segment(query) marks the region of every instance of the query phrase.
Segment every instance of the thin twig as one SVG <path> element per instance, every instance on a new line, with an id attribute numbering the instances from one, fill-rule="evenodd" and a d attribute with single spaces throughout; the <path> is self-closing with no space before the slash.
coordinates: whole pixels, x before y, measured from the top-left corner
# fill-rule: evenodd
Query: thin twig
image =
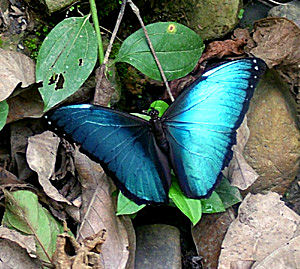
<path id="1" fill-rule="evenodd" d="M 112 35 L 112 32 L 108 29 L 100 25 L 100 29 L 106 32 L 111 35 Z M 117 36 L 115 38 L 119 40 L 121 42 L 123 42 L 123 40 Z"/>
<path id="2" fill-rule="evenodd" d="M 156 54 L 150 39 L 147 31 L 144 24 L 142 19 L 138 8 L 131 0 L 127 0 L 127 1 L 130 5 L 131 8 L 136 15 L 141 25 L 147 40 L 148 44 L 149 47 L 157 65 L 160 72 L 168 93 L 172 102 L 174 102 L 174 98 L 169 87 L 169 85 L 163 70 L 161 65 Z"/>
<path id="3" fill-rule="evenodd" d="M 108 61 L 109 56 L 113 45 L 114 39 L 115 41 L 116 35 L 117 33 L 121 22 L 124 14 L 125 8 L 127 1 L 128 0 L 123 0 L 122 3 L 118 17 L 111 37 L 110 42 L 108 46 L 105 54 L 103 63 L 106 64 Z"/>

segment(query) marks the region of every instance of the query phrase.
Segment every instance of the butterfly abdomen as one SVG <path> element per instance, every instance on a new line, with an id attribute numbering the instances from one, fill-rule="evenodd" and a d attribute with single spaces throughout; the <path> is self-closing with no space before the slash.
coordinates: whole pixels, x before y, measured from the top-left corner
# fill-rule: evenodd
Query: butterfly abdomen
<path id="1" fill-rule="evenodd" d="M 151 118 L 150 123 L 151 123 L 152 131 L 154 134 L 156 142 L 160 149 L 167 155 L 168 155 L 169 151 L 169 146 L 167 141 L 166 136 L 164 132 L 163 127 L 161 120 L 158 116 L 157 114 L 150 114 Z"/>

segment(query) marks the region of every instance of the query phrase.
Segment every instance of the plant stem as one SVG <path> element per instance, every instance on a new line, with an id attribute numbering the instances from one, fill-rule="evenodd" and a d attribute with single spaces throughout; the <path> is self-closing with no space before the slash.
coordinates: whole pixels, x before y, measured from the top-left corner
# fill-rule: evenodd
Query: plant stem
<path id="1" fill-rule="evenodd" d="M 139 9 L 138 8 L 131 0 L 127 0 L 131 8 L 136 15 L 141 25 L 147 40 L 148 45 L 152 54 L 154 58 L 158 68 L 161 74 L 161 76 L 163 80 L 166 87 L 167 92 L 172 102 L 174 102 L 175 99 L 174 98 L 169 87 L 169 86 L 168 82 L 161 65 L 156 54 L 150 39 L 146 28 L 140 15 Z"/>
<path id="2" fill-rule="evenodd" d="M 98 18 L 96 4 L 95 5 L 95 0 L 89 0 L 94 26 L 96 33 L 98 45 L 99 55 L 99 61 L 100 65 L 102 64 L 104 60 L 104 56 L 102 40 L 101 35 Z"/>

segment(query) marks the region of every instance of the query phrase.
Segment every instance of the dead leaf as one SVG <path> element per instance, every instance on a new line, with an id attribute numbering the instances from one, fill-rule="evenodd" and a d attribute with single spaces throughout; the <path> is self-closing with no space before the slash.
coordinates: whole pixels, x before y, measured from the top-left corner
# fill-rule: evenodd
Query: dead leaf
<path id="1" fill-rule="evenodd" d="M 21 82 L 24 88 L 35 82 L 35 65 L 34 61 L 24 54 L 12 51 L 7 51 L 0 48 L 0 101 L 7 99 L 14 90 L 17 85 Z"/>
<path id="2" fill-rule="evenodd" d="M 31 257 L 36 258 L 36 245 L 35 241 L 34 236 L 22 234 L 15 230 L 10 229 L 2 226 L 0 226 L 0 238 L 5 239 L 7 239 L 18 244 L 18 245 L 24 249 L 26 249 L 27 252 Z"/>
<path id="3" fill-rule="evenodd" d="M 250 52 L 251 54 L 264 60 L 267 64 L 269 68 L 275 67 L 285 81 L 291 84 L 291 88 L 296 87 L 300 87 L 300 68 L 299 64 L 300 60 L 300 28 L 293 22 L 285 18 L 266 18 L 256 22 L 254 25 L 254 30 L 253 39 L 257 45 Z"/>
<path id="4" fill-rule="evenodd" d="M 231 268 L 231 264 L 236 264 L 237 261 L 247 261 L 260 262 L 273 252 L 280 248 L 294 238 L 300 235 L 300 216 L 286 206 L 277 193 L 270 192 L 266 195 L 258 194 L 256 195 L 248 194 L 239 208 L 238 217 L 233 221 L 228 230 L 223 241 L 221 253 L 219 259 L 219 264 L 218 269 L 227 269 Z"/>
<path id="5" fill-rule="evenodd" d="M 11 152 L 13 167 L 12 172 L 16 170 L 16 174 L 20 181 L 25 180 L 31 177 L 34 173 L 29 167 L 26 160 L 26 152 L 28 137 L 34 135 L 43 131 L 43 126 L 42 128 L 40 120 L 28 119 L 16 122 L 10 124 L 10 129 L 11 133 L 10 138 Z"/>
<path id="6" fill-rule="evenodd" d="M 66 231 L 62 234 L 58 235 L 57 242 L 56 250 L 53 256 L 52 261 L 56 269 L 90 269 L 94 268 L 97 269 L 102 269 L 102 264 L 99 253 L 101 252 L 102 245 L 105 241 L 105 230 L 103 230 L 91 237 L 92 238 L 87 238 L 80 244 L 71 236 Z M 65 250 L 71 248 L 74 250 L 75 254 L 70 255 Z"/>
<path id="7" fill-rule="evenodd" d="M 300 268 L 300 236 L 294 238 L 284 245 L 273 252 L 263 260 L 260 262 L 253 265 L 252 269 L 257 269 L 274 268 L 278 269 L 295 268 Z"/>
<path id="8" fill-rule="evenodd" d="M 125 227 L 126 231 L 127 229 L 129 244 L 130 247 L 129 252 L 129 256 L 125 269 L 134 269 L 135 262 L 136 244 L 136 236 L 134 227 L 133 227 L 131 219 L 127 216 L 122 216 L 121 219 L 122 222 Z"/>
<path id="9" fill-rule="evenodd" d="M 82 222 L 78 232 L 77 240 L 80 242 L 84 239 L 97 233 L 102 229 L 106 229 L 107 233 L 107 238 L 105 243 L 102 248 L 101 259 L 103 262 L 103 268 L 107 269 L 110 268 L 125 268 L 129 258 L 129 250 L 131 250 L 129 236 L 121 217 L 116 216 L 116 203 L 112 197 L 112 192 L 115 187 L 106 175 L 100 165 L 92 161 L 77 149 L 75 152 L 75 166 L 79 174 L 82 185 L 82 207 L 81 218 Z"/>
<path id="10" fill-rule="evenodd" d="M 228 39 L 230 40 L 218 41 L 214 41 L 208 44 L 206 49 L 205 51 L 202 55 L 199 61 L 201 62 L 205 61 L 209 59 L 216 58 L 220 59 L 224 57 L 225 56 L 240 55 L 244 54 L 244 52 L 243 47 L 248 43 L 243 40 L 232 40 Z"/>
<path id="11" fill-rule="evenodd" d="M 235 261 L 231 262 L 230 269 L 251 269 L 254 263 L 253 261 L 241 260 L 237 261 Z"/>
<path id="12" fill-rule="evenodd" d="M 9 123 L 21 119 L 30 117 L 31 118 L 40 118 L 43 114 L 43 109 L 44 105 L 38 90 L 38 83 L 35 83 L 25 88 L 20 88 L 20 86 L 17 86 L 16 91 L 18 90 L 18 94 L 13 93 L 13 95 L 8 98 L 7 102 L 9 106 L 9 113 L 7 119 L 7 123 Z"/>
<path id="13" fill-rule="evenodd" d="M 225 212 L 213 214 L 204 214 L 201 219 L 196 225 L 192 227 L 192 236 L 199 256 L 203 257 L 204 268 L 217 268 L 218 262 L 218 258 L 220 254 L 221 249 L 221 245 L 227 230 L 232 221 L 235 219 L 234 212 L 232 208 L 228 208 Z"/>
<path id="14" fill-rule="evenodd" d="M 9 184 L 19 184 L 20 182 L 15 175 L 5 169 L 1 167 L 0 168 L 0 186 L 6 185 Z"/>
<path id="15" fill-rule="evenodd" d="M 28 145 L 26 153 L 26 156 L 29 167 L 38 174 L 39 182 L 48 196 L 56 201 L 64 202 L 70 205 L 72 204 L 59 193 L 57 189 L 51 184 L 50 180 L 54 173 L 55 169 L 56 155 L 60 139 L 56 136 L 51 131 L 47 131 L 41 134 L 29 137 L 28 141 Z"/>
<path id="16" fill-rule="evenodd" d="M 96 82 L 97 80 L 96 86 L 93 104 L 97 105 L 108 106 L 111 100 L 112 96 L 115 92 L 115 90 L 113 86 L 106 76 L 106 65 L 101 65 L 101 67 L 97 68 L 96 73 Z"/>
<path id="17" fill-rule="evenodd" d="M 256 22 L 254 25 L 254 31 L 253 38 L 257 45 L 256 47 L 251 50 L 251 52 L 253 55 L 262 59 L 265 61 L 269 68 L 280 65 L 285 66 L 293 66 L 297 67 L 300 61 L 300 28 L 296 24 L 289 20 L 285 18 L 266 18 Z"/>
<path id="18" fill-rule="evenodd" d="M 248 164 L 243 156 L 243 152 L 249 138 L 250 134 L 249 129 L 247 125 L 247 117 L 245 117 L 241 125 L 237 131 L 237 144 L 233 146 L 233 157 L 229 164 L 227 168 L 225 168 L 223 172 L 224 176 L 230 180 L 232 186 L 235 186 L 242 190 L 244 190 L 251 186 L 259 176 L 252 167 Z"/>
<path id="19" fill-rule="evenodd" d="M 0 239 L 0 268 L 6 269 L 10 268 L 19 269 L 37 269 L 41 268 L 41 264 L 36 260 L 30 258 L 25 249 L 22 248 L 15 243 L 9 240 L 4 239 Z"/>

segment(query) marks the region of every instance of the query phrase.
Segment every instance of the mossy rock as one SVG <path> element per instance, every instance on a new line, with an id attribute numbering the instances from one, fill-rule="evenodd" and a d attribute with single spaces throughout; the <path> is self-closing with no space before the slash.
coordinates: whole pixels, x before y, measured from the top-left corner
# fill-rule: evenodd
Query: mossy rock
<path id="1" fill-rule="evenodd" d="M 232 30 L 237 24 L 239 20 L 238 18 L 242 5 L 242 0 L 189 0 L 181 1 L 183 0 L 165 1 L 167 0 L 159 1 L 144 1 L 138 0 L 138 5 L 142 11 L 146 23 L 161 21 L 175 21 L 184 24 L 198 33 L 204 40 L 220 38 Z"/>

